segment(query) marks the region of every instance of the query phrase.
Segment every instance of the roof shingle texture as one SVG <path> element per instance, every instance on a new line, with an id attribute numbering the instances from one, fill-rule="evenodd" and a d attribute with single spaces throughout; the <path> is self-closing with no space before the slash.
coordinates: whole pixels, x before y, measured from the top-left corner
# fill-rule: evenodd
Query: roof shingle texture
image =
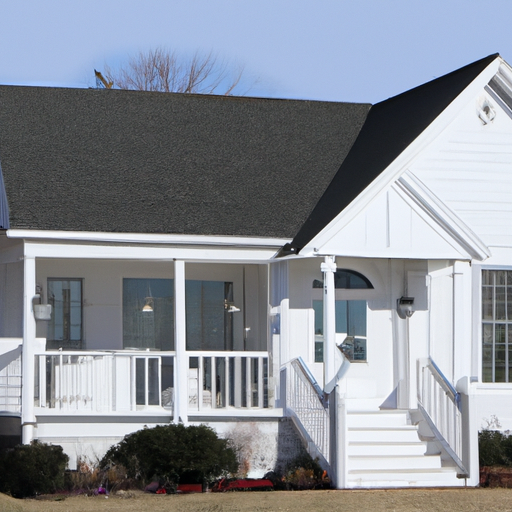
<path id="1" fill-rule="evenodd" d="M 293 238 L 308 217 L 342 163 L 366 118 L 371 105 L 304 101 L 225 97 L 105 90 L 0 86 L 0 160 L 10 212 L 10 227 L 24 229 L 246 236 Z"/>

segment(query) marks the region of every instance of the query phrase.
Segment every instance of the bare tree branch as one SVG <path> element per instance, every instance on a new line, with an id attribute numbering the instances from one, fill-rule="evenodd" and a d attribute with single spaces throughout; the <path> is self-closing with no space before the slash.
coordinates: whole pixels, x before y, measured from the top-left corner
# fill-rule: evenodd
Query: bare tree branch
<path id="1" fill-rule="evenodd" d="M 105 75 L 108 81 L 114 82 L 114 87 L 120 89 L 203 94 L 232 94 L 241 82 L 244 71 L 244 67 L 236 66 L 233 72 L 226 62 L 219 59 L 217 55 L 211 52 L 205 55 L 196 52 L 190 59 L 181 58 L 176 52 L 160 48 L 145 52 L 141 52 L 130 58 L 127 64 L 116 69 L 105 66 Z"/>

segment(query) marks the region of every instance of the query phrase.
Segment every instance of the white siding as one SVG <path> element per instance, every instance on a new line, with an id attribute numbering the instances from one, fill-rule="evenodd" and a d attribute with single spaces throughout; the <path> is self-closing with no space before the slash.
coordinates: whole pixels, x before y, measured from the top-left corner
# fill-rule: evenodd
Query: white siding
<path id="1" fill-rule="evenodd" d="M 465 109 L 437 139 L 410 167 L 409 169 L 472 229 L 489 246 L 501 245 L 512 246 L 512 119 L 483 91 L 481 96 L 468 104 Z M 492 123 L 484 125 L 478 117 L 477 111 L 484 98 L 492 104 L 497 116 Z"/>

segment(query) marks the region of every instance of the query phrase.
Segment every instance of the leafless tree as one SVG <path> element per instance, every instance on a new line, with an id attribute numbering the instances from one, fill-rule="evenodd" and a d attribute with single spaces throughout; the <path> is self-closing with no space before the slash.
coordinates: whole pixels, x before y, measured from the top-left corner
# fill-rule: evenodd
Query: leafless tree
<path id="1" fill-rule="evenodd" d="M 203 55 L 196 53 L 189 59 L 183 58 L 175 51 L 171 51 L 161 48 L 142 52 L 131 58 L 127 64 L 116 69 L 105 66 L 105 75 L 108 81 L 112 81 L 115 88 L 135 90 L 206 94 L 219 94 L 230 95 L 240 85 L 244 69 L 239 66 L 232 68 L 224 61 L 219 59 L 217 55 L 213 53 Z"/>

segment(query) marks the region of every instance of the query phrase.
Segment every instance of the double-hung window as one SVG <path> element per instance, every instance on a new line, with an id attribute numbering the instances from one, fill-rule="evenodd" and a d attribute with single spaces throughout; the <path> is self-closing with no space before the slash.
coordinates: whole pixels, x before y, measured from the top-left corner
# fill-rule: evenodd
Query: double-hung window
<path id="1" fill-rule="evenodd" d="M 482 270 L 482 382 L 512 382 L 512 271 L 502 270 Z"/>

